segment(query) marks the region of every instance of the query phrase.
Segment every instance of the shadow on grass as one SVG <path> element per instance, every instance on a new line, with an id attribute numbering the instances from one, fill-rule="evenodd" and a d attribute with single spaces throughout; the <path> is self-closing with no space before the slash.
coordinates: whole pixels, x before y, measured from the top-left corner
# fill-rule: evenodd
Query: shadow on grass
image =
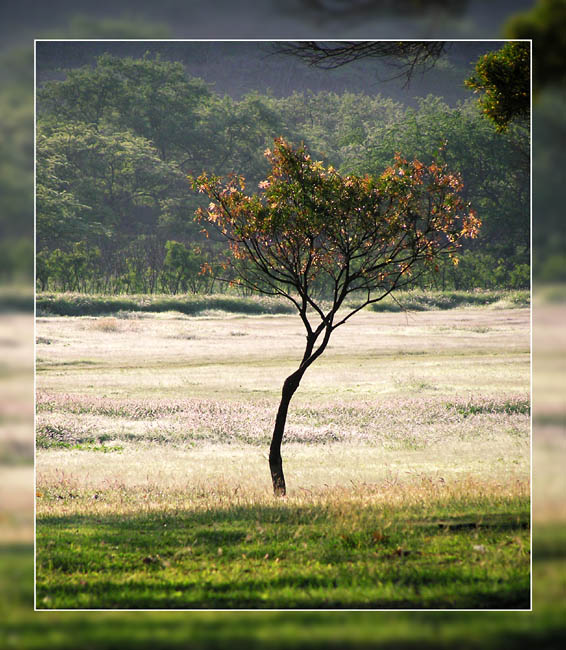
<path id="1" fill-rule="evenodd" d="M 207 525 L 238 522 L 244 524 L 265 523 L 299 525 L 311 524 L 315 521 L 335 523 L 335 516 L 331 508 L 314 504 L 305 506 L 297 505 L 288 506 L 283 500 L 281 504 L 267 505 L 236 505 L 212 510 L 196 509 L 179 510 L 174 513 L 164 510 L 155 510 L 142 515 L 100 515 L 94 514 L 48 515 L 39 517 L 41 524 L 46 526 L 77 525 L 92 523 L 107 525 L 112 529 L 124 526 L 130 528 L 159 527 L 160 522 L 166 522 L 170 528 L 184 529 L 188 519 L 194 524 L 203 524 Z M 516 530 L 528 528 L 530 519 L 528 510 L 522 510 L 518 513 L 498 512 L 473 512 L 469 506 L 470 513 L 452 516 L 439 505 L 438 516 L 433 516 L 423 519 L 415 508 L 415 516 L 401 516 L 391 508 L 375 507 L 371 513 L 376 520 L 394 516 L 396 524 L 405 526 L 438 528 L 454 531 L 478 528 L 500 530 Z"/>
<path id="2" fill-rule="evenodd" d="M 156 612 L 34 613 L 32 596 L 33 582 L 33 547 L 25 546 L 0 548 L 0 647 L 14 647 L 20 650 L 107 650 L 114 648 L 145 650 L 170 650 L 215 648 L 252 649 L 263 648 L 267 650 L 307 648 L 311 650 L 335 648 L 399 650 L 403 648 L 425 650 L 458 648 L 462 650 L 519 650 L 526 647 L 548 650 L 562 648 L 566 632 L 563 601 L 554 597 L 566 578 L 566 547 L 561 542 L 566 536 L 566 525 L 548 525 L 534 530 L 533 584 L 535 589 L 533 612 L 411 612 L 263 612 L 260 616 L 255 613 L 192 612 L 187 614 Z M 536 552 L 538 547 L 553 548 L 553 560 Z"/>
<path id="3" fill-rule="evenodd" d="M 206 596 L 200 596 L 203 586 L 197 581 L 168 581 L 165 590 L 159 581 L 140 581 L 128 580 L 127 594 L 120 593 L 114 580 L 96 582 L 96 592 L 105 598 L 103 604 L 88 609 L 174 609 L 205 610 L 209 609 L 232 610 L 267 609 L 333 610 L 348 609 L 356 610 L 455 609 L 528 609 L 528 595 L 511 593 L 500 594 L 477 589 L 474 578 L 459 583 L 459 587 L 473 587 L 468 596 L 449 592 L 444 598 L 438 596 L 431 604 L 425 600 L 387 598 L 375 599 L 370 602 L 350 597 L 342 598 L 333 592 L 343 593 L 327 579 L 289 575 L 289 577 L 269 580 L 239 580 L 237 586 L 228 581 L 206 585 Z M 304 598 L 294 597 L 288 602 L 280 603 L 275 596 L 271 602 L 264 603 L 260 598 L 249 598 L 244 594 L 265 591 L 275 594 L 290 588 L 306 590 Z M 85 591 L 86 586 L 74 585 L 64 585 L 59 588 L 59 597 L 71 600 Z M 436 581 L 431 577 L 420 582 L 430 588 L 449 586 L 446 579 L 439 577 Z M 37 608 L 42 609 L 41 602 Z"/>
<path id="4" fill-rule="evenodd" d="M 453 608 L 488 609 L 529 608 L 528 512 L 486 512 L 448 517 L 442 510 L 424 521 L 400 512 L 391 524 L 392 512 L 365 508 L 351 519 L 321 506 L 289 507 L 283 505 L 240 506 L 215 510 L 157 511 L 133 515 L 80 515 L 39 517 L 37 524 L 37 591 L 39 608 L 256 609 L 392 609 Z"/>

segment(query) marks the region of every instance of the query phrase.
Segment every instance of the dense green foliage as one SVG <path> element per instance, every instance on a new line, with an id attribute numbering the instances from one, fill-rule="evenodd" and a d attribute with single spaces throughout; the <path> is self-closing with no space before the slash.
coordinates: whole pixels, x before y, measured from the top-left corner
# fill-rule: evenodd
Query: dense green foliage
<path id="1" fill-rule="evenodd" d="M 475 91 L 484 93 L 480 100 L 480 105 L 485 115 L 495 124 L 498 131 L 505 131 L 513 120 L 530 118 L 530 44 L 526 42 L 508 42 L 499 51 L 486 54 L 477 62 L 474 75 L 465 82 L 467 86 Z"/>
<path id="2" fill-rule="evenodd" d="M 33 193 L 33 97 L 31 93 L 33 85 L 33 51 L 13 51 L 4 51 L 0 56 L 0 112 L 2 117 L 0 127 L 0 282 L 28 277 L 33 266 Z"/>
<path id="3" fill-rule="evenodd" d="M 533 39 L 533 90 L 536 96 L 545 87 L 560 86 L 564 87 L 566 80 L 566 70 L 564 64 L 566 53 L 566 3 L 562 0 L 538 0 L 529 11 L 512 16 L 508 21 L 504 30 L 506 37 L 514 39 Z"/>
<path id="4" fill-rule="evenodd" d="M 533 159 L 533 174 L 540 179 L 544 179 L 544 183 L 540 182 L 533 190 L 533 243 L 534 263 L 539 281 L 547 283 L 566 283 L 566 230 L 564 226 L 564 205 L 562 198 L 564 191 L 564 178 L 563 171 L 566 167 L 566 148 L 556 145 L 566 139 L 566 127 L 563 108 L 566 100 L 566 94 L 563 89 L 546 91 L 540 98 L 535 108 L 533 128 L 540 152 Z M 544 220 L 545 228 L 536 227 L 540 220 Z"/>
<path id="5" fill-rule="evenodd" d="M 223 244 L 206 238 L 192 218 L 196 208 L 203 205 L 202 198 L 192 192 L 184 176 L 200 174 L 203 170 L 220 175 L 236 171 L 246 177 L 249 187 L 256 186 L 268 169 L 262 153 L 280 135 L 296 143 L 304 141 L 315 156 L 342 172 L 379 175 L 392 163 L 395 152 L 430 163 L 439 152 L 449 167 L 463 175 L 465 200 L 470 201 L 483 223 L 482 235 L 464 251 L 463 264 L 430 275 L 421 282 L 447 288 L 528 287 L 529 237 L 528 196 L 527 134 L 515 131 L 500 135 L 482 115 L 473 99 L 452 107 L 433 95 L 411 108 L 380 95 L 296 92 L 286 98 L 250 93 L 237 100 L 216 94 L 205 82 L 187 76 L 182 64 L 147 56 L 139 60 L 103 55 L 94 68 L 86 66 L 68 72 L 64 81 L 48 81 L 38 92 L 37 241 L 42 266 L 37 285 L 45 289 L 110 292 L 213 291 L 218 270 L 216 260 Z M 61 271 L 62 255 L 82 256 L 80 277 Z M 210 277 L 194 277 L 198 257 Z"/>

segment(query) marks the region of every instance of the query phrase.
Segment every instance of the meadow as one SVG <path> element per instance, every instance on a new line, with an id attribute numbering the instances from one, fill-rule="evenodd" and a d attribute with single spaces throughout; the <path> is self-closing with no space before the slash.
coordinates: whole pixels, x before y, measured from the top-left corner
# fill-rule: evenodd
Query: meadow
<path id="1" fill-rule="evenodd" d="M 307 373 L 291 407 L 283 450 L 289 493 L 285 500 L 272 497 L 267 462 L 268 444 L 282 381 L 297 365 L 304 343 L 299 318 L 281 313 L 243 315 L 209 308 L 188 316 L 177 311 L 151 312 L 118 311 L 106 316 L 41 316 L 37 319 L 36 490 L 37 526 L 37 608 L 68 608 L 183 608 L 316 609 L 528 608 L 530 603 L 530 400 L 529 309 L 501 301 L 487 306 L 405 313 L 365 311 L 334 333 L 328 350 Z"/>

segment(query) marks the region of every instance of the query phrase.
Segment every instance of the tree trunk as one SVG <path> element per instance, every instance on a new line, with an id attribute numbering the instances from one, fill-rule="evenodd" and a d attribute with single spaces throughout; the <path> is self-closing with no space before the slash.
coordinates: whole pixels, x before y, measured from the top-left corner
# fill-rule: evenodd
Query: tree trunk
<path id="1" fill-rule="evenodd" d="M 277 414 L 270 448 L 269 461 L 274 493 L 275 496 L 285 496 L 286 492 L 285 480 L 283 470 L 281 452 L 281 445 L 285 427 L 289 404 L 291 399 L 298 387 L 304 371 L 297 371 L 288 377 L 285 381 L 283 386 L 281 400 Z"/>
<path id="2" fill-rule="evenodd" d="M 332 320 L 333 312 L 324 320 L 325 335 L 317 350 L 313 352 L 315 343 L 319 335 L 323 330 L 322 325 L 314 332 L 309 328 L 306 347 L 300 367 L 286 379 L 283 385 L 281 399 L 277 414 L 270 447 L 269 462 L 275 496 L 285 496 L 286 488 L 283 470 L 281 452 L 281 445 L 285 427 L 289 404 L 300 383 L 303 376 L 309 366 L 322 354 L 326 347 L 333 329 Z M 305 312 L 301 312 L 304 320 L 306 321 Z M 336 307 L 337 310 L 340 303 Z"/>

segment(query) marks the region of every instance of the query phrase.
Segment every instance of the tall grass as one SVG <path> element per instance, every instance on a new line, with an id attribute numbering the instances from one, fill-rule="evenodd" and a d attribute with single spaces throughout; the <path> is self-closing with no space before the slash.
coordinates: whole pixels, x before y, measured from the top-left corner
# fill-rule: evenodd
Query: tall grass
<path id="1" fill-rule="evenodd" d="M 416 290 L 397 293 L 395 296 L 389 296 L 383 300 L 371 305 L 371 309 L 375 311 L 392 311 L 396 312 L 404 310 L 415 311 L 441 310 L 468 307 L 494 307 L 509 308 L 528 307 L 530 303 L 530 294 L 528 290 L 515 290 L 511 291 L 503 290 L 463 291 L 429 291 Z"/>
<path id="2" fill-rule="evenodd" d="M 119 295 L 86 294 L 66 292 L 67 293 L 38 293 L 37 298 L 37 310 L 39 315 L 80 316 L 94 316 L 116 314 L 123 312 L 160 312 L 177 311 L 187 315 L 196 315 L 212 310 L 253 315 L 262 314 L 286 314 L 295 312 L 295 307 L 286 299 L 263 296 L 246 297 L 222 294 L 214 295 L 200 295 L 188 294 L 172 296 L 168 295 Z M 508 308 L 529 306 L 530 300 L 529 291 L 523 290 L 511 291 L 499 290 L 466 292 L 468 291 L 432 291 L 413 290 L 398 293 L 372 305 L 371 309 L 375 311 L 401 311 L 405 309 L 417 311 L 460 308 L 465 307 L 500 306 Z M 347 308 L 355 307 L 359 302 L 354 297 L 345 303 Z"/>
<path id="3" fill-rule="evenodd" d="M 219 310 L 227 312 L 251 314 L 279 314 L 292 313 L 294 309 L 293 304 L 267 297 L 246 297 L 223 295 L 132 295 L 121 296 L 101 295 L 91 295 L 66 292 L 68 293 L 50 293 L 38 294 L 37 299 L 38 314 L 69 316 L 93 316 L 115 314 L 122 312 L 160 312 L 177 311 L 187 315 L 194 315 L 211 310 Z"/>

